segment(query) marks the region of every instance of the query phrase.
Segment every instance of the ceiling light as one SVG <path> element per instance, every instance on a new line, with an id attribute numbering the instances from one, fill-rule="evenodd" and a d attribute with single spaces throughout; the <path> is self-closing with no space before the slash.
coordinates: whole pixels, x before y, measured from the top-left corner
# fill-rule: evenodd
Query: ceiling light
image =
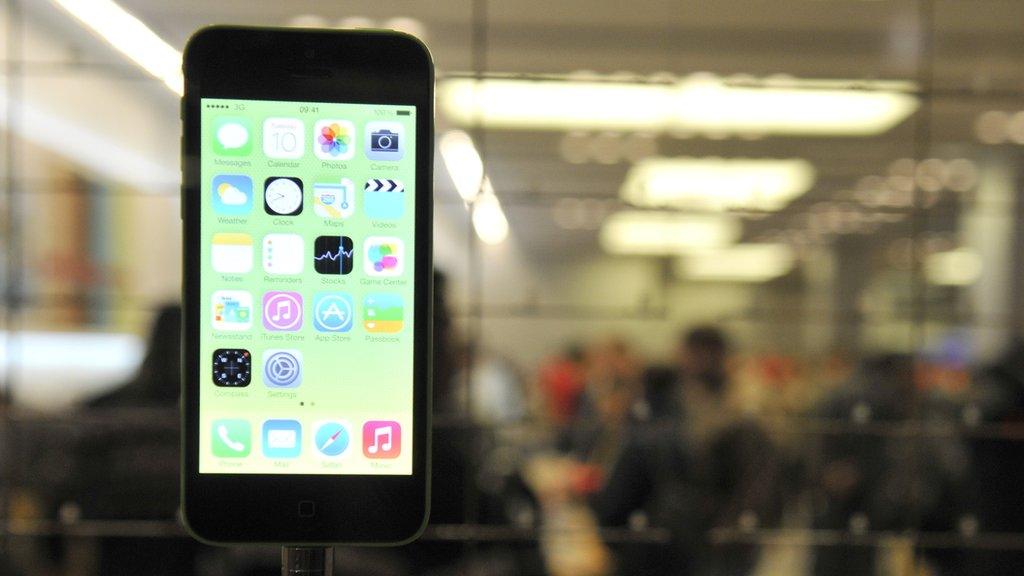
<path id="1" fill-rule="evenodd" d="M 472 222 L 476 233 L 482 242 L 491 245 L 498 245 L 507 238 L 509 231 L 509 224 L 498 199 L 494 192 L 489 180 L 485 177 L 480 195 L 474 201 L 472 207 Z"/>
<path id="2" fill-rule="evenodd" d="M 918 108 L 918 98 L 906 92 L 914 88 L 907 82 L 856 82 L 841 80 L 768 79 L 755 86 L 731 85 L 705 73 L 670 84 L 582 80 L 472 79 L 455 77 L 439 84 L 439 103 L 447 117 L 463 125 L 481 124 L 493 128 L 550 130 L 634 130 L 678 132 L 694 131 L 718 134 L 779 134 L 863 136 L 882 133 L 892 128 Z"/>
<path id="3" fill-rule="evenodd" d="M 968 286 L 974 284 L 981 276 L 983 265 L 981 257 L 977 252 L 966 248 L 961 248 L 953 250 L 929 254 L 925 259 L 924 266 L 925 277 L 930 284 L 945 286 Z"/>
<path id="4" fill-rule="evenodd" d="M 470 136 L 465 132 L 458 130 L 453 130 L 442 135 L 439 142 L 439 147 L 445 166 L 449 173 L 457 191 L 464 201 L 472 202 L 480 192 L 481 186 L 484 176 L 482 160 Z"/>
<path id="5" fill-rule="evenodd" d="M 675 265 L 676 274 L 681 278 L 690 280 L 744 282 L 763 282 L 783 276 L 792 270 L 796 259 L 792 248 L 785 244 L 741 244 L 725 248 L 696 252 L 680 258 Z"/>
<path id="6" fill-rule="evenodd" d="M 151 29 L 112 0 L 53 0 L 114 47 L 161 81 L 179 95 L 183 95 L 182 54 L 154 33 Z"/>
<path id="7" fill-rule="evenodd" d="M 618 254 L 675 255 L 699 249 L 723 247 L 736 241 L 740 234 L 740 225 L 735 218 L 725 215 L 691 215 L 668 212 L 636 211 L 624 211 L 613 214 L 607 219 L 600 232 L 600 243 L 607 252 Z"/>
<path id="8" fill-rule="evenodd" d="M 815 182 L 815 170 L 809 162 L 800 159 L 652 158 L 638 162 L 630 171 L 620 191 L 620 197 L 625 201 L 638 206 L 716 210 L 733 209 L 779 210 L 795 198 L 807 192 Z"/>

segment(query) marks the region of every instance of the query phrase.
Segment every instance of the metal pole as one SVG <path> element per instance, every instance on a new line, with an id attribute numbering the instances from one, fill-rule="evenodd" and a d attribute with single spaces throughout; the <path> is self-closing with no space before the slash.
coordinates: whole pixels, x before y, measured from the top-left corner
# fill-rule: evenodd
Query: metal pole
<path id="1" fill-rule="evenodd" d="M 333 547 L 309 547 L 283 546 L 281 551 L 282 567 L 281 576 L 331 576 L 333 572 Z"/>

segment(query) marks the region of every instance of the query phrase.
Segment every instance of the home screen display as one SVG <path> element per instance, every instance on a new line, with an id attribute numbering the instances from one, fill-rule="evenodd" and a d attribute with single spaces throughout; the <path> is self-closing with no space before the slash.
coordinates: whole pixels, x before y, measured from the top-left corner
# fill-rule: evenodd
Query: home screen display
<path id="1" fill-rule="evenodd" d="M 201 101 L 201 164 L 200 461 L 200 473 L 305 474 L 412 474 L 415 167 L 415 108 L 411 106 L 205 99 Z"/>

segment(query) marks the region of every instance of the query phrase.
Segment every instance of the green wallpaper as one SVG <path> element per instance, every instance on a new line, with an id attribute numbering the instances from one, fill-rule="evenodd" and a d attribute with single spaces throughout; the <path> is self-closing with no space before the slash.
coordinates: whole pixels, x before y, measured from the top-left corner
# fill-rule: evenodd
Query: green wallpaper
<path id="1" fill-rule="evenodd" d="M 412 472 L 414 225 L 415 163 L 415 109 L 407 106 L 203 99 L 202 104 L 202 234 L 200 420 L 200 473 L 325 474 L 408 474 Z"/>

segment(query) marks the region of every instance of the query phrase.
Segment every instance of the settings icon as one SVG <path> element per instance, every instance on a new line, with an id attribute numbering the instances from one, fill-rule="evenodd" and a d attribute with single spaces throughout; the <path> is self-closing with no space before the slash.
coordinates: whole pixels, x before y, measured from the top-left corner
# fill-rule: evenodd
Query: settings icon
<path id="1" fill-rule="evenodd" d="M 301 353 L 297 350 L 269 350 L 264 353 L 263 376 L 266 386 L 273 388 L 297 388 L 301 383 Z"/>

